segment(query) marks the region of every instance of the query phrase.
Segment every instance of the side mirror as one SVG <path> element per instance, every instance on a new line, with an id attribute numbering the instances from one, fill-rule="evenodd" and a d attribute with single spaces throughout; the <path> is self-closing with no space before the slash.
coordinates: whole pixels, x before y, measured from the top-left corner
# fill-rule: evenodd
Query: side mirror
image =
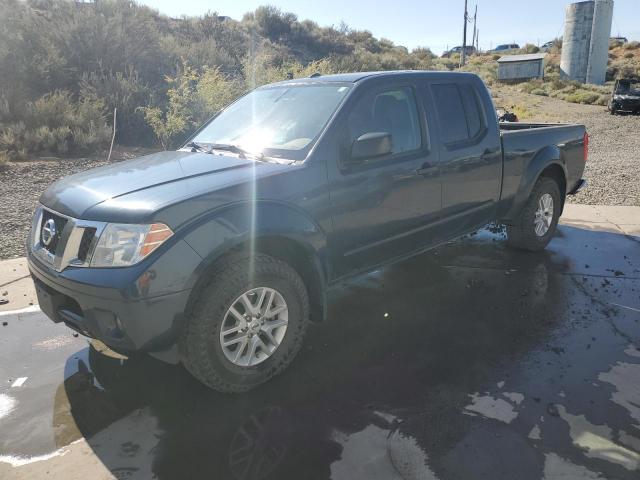
<path id="1" fill-rule="evenodd" d="M 378 157 L 390 154 L 392 151 L 392 137 L 390 133 L 386 132 L 370 132 L 362 135 L 356 139 L 351 148 L 351 160 L 361 160 Z"/>

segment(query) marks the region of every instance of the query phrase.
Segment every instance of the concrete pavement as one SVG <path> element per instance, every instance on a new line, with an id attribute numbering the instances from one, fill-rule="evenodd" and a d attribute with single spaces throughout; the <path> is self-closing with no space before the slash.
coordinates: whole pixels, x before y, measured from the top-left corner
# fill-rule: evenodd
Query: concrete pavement
<path id="1" fill-rule="evenodd" d="M 640 208 L 568 205 L 558 233 L 545 252 L 530 254 L 506 249 L 500 232 L 485 231 L 340 286 L 331 295 L 328 321 L 311 329 L 305 347 L 290 369 L 263 387 L 243 395 L 221 395 L 204 388 L 181 369 L 149 359 L 121 360 L 36 312 L 0 313 L 8 325 L 0 328 L 0 479 L 75 478 L 358 479 L 637 479 L 640 462 Z M 29 290 L 19 258 L 0 271 L 13 308 L 28 307 Z"/>

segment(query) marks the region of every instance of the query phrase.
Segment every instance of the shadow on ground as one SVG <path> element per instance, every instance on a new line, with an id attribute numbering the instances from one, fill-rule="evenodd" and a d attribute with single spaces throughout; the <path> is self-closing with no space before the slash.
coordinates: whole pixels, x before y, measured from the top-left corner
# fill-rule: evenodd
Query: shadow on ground
<path id="1" fill-rule="evenodd" d="M 640 454 L 640 313 L 632 310 L 640 305 L 640 247 L 632 237 L 563 226 L 547 252 L 529 254 L 505 250 L 500 234 L 487 231 L 341 285 L 333 291 L 328 322 L 312 327 L 302 353 L 285 373 L 260 388 L 242 395 L 223 395 L 207 390 L 180 368 L 165 365 L 148 358 L 120 360 L 87 347 L 67 360 L 64 384 L 59 387 L 56 402 L 69 403 L 72 416 L 54 415 L 54 430 L 63 436 L 66 424 L 73 421 L 100 460 L 117 478 L 313 479 L 490 478 L 494 479 L 585 478 L 637 478 Z M 57 404 L 53 412 L 66 411 Z"/>

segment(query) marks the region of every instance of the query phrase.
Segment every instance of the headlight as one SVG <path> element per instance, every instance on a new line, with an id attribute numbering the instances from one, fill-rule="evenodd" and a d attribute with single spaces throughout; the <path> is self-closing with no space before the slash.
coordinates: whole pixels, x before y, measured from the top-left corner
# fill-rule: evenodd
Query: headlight
<path id="1" fill-rule="evenodd" d="M 119 267 L 128 266 L 138 263 L 173 235 L 172 230 L 166 225 L 159 223 L 148 225 L 126 224 L 113 224 L 109 223 L 104 229 L 94 250 L 90 263 L 91 267 Z"/>

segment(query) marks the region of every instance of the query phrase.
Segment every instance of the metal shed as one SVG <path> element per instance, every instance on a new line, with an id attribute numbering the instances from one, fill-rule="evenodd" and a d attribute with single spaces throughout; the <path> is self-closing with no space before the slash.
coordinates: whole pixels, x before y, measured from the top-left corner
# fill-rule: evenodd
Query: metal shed
<path id="1" fill-rule="evenodd" d="M 547 54 L 541 53 L 535 54 L 511 55 L 502 56 L 498 61 L 498 80 L 503 81 L 510 81 L 525 80 L 535 78 L 544 78 L 544 60 Z"/>

